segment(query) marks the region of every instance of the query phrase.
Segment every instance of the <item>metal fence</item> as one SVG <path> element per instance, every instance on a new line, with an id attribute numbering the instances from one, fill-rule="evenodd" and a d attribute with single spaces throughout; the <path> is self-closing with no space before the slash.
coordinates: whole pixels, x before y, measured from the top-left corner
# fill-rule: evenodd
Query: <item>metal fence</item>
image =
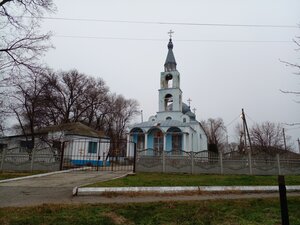
<path id="1" fill-rule="evenodd" d="M 152 149 L 146 149 L 148 150 L 137 151 L 136 162 L 136 172 L 143 172 L 185 173 L 198 174 L 239 174 L 262 175 L 294 174 L 300 174 L 300 156 L 295 156 L 295 154 L 287 154 L 289 153 L 282 154 L 262 153 L 254 154 L 248 153 L 232 152 L 224 154 L 218 154 L 207 151 L 198 152 L 172 151 L 161 151 L 159 152 Z"/>

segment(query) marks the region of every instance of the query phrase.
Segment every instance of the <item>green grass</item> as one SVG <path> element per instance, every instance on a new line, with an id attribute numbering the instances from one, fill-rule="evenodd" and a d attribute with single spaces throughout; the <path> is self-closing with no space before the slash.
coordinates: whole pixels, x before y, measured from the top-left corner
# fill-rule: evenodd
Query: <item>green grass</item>
<path id="1" fill-rule="evenodd" d="M 0 172 L 0 180 L 15 178 L 20 177 L 28 176 L 38 174 L 44 173 L 46 172 L 37 171 L 35 172 Z"/>
<path id="2" fill-rule="evenodd" d="M 281 225 L 280 210 L 278 199 L 245 199 L 243 200 L 225 200 L 178 202 L 139 203 L 124 204 L 70 205 L 45 205 L 37 207 L 19 208 L 4 208 L 0 209 L 0 224 L 11 225 L 26 225 L 33 224 L 37 225 L 41 224 L 46 225 L 66 225 L 68 224 L 77 225 L 102 224 L 100 225 L 123 224 L 129 225 L 132 224 L 158 225 L 162 224 L 175 225 L 192 225 L 196 224 L 203 225 L 215 225 L 219 224 L 226 225 Z M 300 215 L 299 211 L 300 197 L 290 197 L 288 201 L 290 220 L 290 224 L 300 224 Z"/>
<path id="3" fill-rule="evenodd" d="M 119 187 L 142 186 L 230 186 L 234 185 L 238 186 L 249 185 L 278 185 L 277 176 L 260 176 L 238 175 L 209 175 L 203 174 L 199 175 L 181 174 L 154 173 L 153 173 L 137 173 L 137 174 L 109 181 L 96 183 L 88 186 L 91 187 Z M 286 184 L 289 185 L 300 185 L 300 175 L 295 175 L 291 176 L 285 176 Z"/>

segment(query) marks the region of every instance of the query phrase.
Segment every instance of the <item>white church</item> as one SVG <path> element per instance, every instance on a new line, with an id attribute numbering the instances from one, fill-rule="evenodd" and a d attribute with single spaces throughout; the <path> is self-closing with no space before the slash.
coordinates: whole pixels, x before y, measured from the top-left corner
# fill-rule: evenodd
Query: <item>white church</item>
<path id="1" fill-rule="evenodd" d="M 171 152 L 175 154 L 180 154 L 183 152 L 197 152 L 207 150 L 207 137 L 199 121 L 196 120 L 196 115 L 191 111 L 190 106 L 182 102 L 182 91 L 180 88 L 180 74 L 176 68 L 177 64 L 173 52 L 173 46 L 171 32 L 168 47 L 168 52 L 164 67 L 164 72 L 161 72 L 160 79 L 159 99 L 158 103 L 159 109 L 156 115 L 150 117 L 148 121 L 137 124 L 135 124 L 129 128 L 128 140 L 135 143 L 138 151 L 144 150 L 146 155 L 157 155 L 165 151 Z"/>

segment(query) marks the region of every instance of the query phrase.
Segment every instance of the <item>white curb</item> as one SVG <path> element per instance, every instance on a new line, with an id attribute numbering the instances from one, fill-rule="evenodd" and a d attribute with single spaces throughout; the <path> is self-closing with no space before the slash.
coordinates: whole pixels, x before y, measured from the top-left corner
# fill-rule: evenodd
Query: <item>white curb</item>
<path id="1" fill-rule="evenodd" d="M 66 173 L 74 171 L 85 170 L 90 169 L 90 167 L 85 167 L 81 168 L 78 168 L 74 169 L 64 170 L 52 172 L 39 174 L 27 176 L 14 178 L 8 179 L 0 180 L 0 183 L 4 183 L 9 182 L 21 180 L 33 178 L 44 177 L 44 176 L 48 176 L 56 174 Z"/>
<path id="2" fill-rule="evenodd" d="M 231 192 L 229 191 L 238 192 L 276 192 L 279 190 L 278 186 L 192 186 L 188 187 L 184 186 L 176 186 L 174 187 L 87 187 L 83 188 L 77 187 L 73 189 L 73 195 L 100 195 L 106 193 L 130 193 L 132 192 L 136 193 L 140 192 L 149 193 L 180 193 L 188 191 L 219 192 Z M 293 186 L 286 186 L 287 191 L 293 192 L 294 191 L 300 191 L 300 186 L 295 185 Z"/>

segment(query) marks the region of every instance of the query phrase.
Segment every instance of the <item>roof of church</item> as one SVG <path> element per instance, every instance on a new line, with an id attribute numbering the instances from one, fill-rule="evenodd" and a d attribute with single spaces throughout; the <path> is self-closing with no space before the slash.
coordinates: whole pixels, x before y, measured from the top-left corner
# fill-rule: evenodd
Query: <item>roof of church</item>
<path id="1" fill-rule="evenodd" d="M 186 127 L 190 125 L 188 123 L 184 123 L 176 120 L 165 120 L 163 121 L 150 121 L 144 122 L 137 124 L 136 124 L 132 127 L 152 127 L 156 126 L 167 127 Z"/>
<path id="2" fill-rule="evenodd" d="M 164 66 L 165 66 L 165 70 L 168 71 L 172 71 L 176 70 L 176 65 L 177 65 L 173 52 L 173 45 L 171 37 L 169 40 L 168 47 L 168 52 L 166 60 Z"/>

